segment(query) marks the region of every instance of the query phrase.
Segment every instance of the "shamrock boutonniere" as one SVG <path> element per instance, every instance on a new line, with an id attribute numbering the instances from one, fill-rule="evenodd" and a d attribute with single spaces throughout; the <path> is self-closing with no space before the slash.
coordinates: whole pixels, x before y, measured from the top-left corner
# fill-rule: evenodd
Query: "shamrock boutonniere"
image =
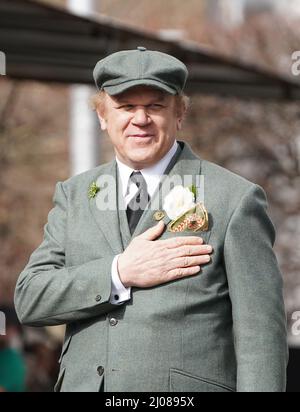
<path id="1" fill-rule="evenodd" d="M 197 194 L 197 190 L 195 186 L 185 187 L 179 185 L 174 187 L 166 197 L 164 201 L 163 208 L 170 219 L 172 219 L 168 226 L 168 231 L 175 232 L 191 231 L 195 232 L 200 230 L 204 231 L 208 230 L 208 215 L 203 203 L 196 203 Z"/>
<path id="2" fill-rule="evenodd" d="M 97 184 L 96 182 L 92 182 L 92 183 L 89 188 L 88 192 L 88 196 L 90 200 L 91 199 L 95 197 L 100 190 L 100 188 Z"/>

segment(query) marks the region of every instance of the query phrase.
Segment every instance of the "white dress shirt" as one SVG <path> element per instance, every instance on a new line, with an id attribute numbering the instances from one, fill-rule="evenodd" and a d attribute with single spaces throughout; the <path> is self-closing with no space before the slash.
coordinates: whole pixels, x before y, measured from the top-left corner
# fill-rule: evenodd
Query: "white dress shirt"
<path id="1" fill-rule="evenodd" d="M 176 152 L 178 145 L 177 141 L 175 141 L 172 147 L 164 157 L 154 165 L 148 168 L 142 169 L 140 170 L 147 184 L 147 190 L 150 197 L 151 198 L 158 186 L 162 176 L 164 173 L 172 158 Z M 115 304 L 121 304 L 130 299 L 131 295 L 131 287 L 125 288 L 119 277 L 117 265 L 119 255 L 116 255 L 112 263 L 112 267 L 111 271 L 112 275 L 112 290 L 110 298 L 110 303 Z M 122 192 L 126 207 L 138 190 L 136 184 L 129 180 L 131 173 L 135 170 L 123 163 L 116 157 L 122 188 Z"/>

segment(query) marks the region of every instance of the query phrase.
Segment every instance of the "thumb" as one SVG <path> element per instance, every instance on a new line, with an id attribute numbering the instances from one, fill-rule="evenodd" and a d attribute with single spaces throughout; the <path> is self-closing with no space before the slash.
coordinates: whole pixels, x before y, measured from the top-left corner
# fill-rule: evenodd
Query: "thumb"
<path id="1" fill-rule="evenodd" d="M 163 221 L 159 221 L 156 225 L 150 228 L 139 236 L 141 239 L 150 240 L 148 241 L 154 240 L 159 236 L 161 235 L 165 226 L 165 224 Z"/>

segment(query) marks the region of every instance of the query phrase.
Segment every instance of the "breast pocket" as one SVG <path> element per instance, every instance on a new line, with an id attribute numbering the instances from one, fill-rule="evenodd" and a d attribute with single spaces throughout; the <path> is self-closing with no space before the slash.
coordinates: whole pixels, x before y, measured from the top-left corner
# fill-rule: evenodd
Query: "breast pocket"
<path id="1" fill-rule="evenodd" d="M 166 239 L 168 239 L 178 237 L 195 237 L 202 238 L 204 243 L 204 244 L 208 244 L 210 236 L 210 230 L 206 231 L 196 231 L 198 232 L 188 231 L 186 230 L 182 232 L 170 232 L 166 227 L 166 229 L 163 233 L 160 238 L 161 240 Z"/>

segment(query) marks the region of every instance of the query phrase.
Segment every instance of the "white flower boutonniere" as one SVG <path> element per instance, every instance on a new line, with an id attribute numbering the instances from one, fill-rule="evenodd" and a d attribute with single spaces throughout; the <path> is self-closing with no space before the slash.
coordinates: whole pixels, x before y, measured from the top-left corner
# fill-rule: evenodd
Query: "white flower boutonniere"
<path id="1" fill-rule="evenodd" d="M 173 188 L 164 200 L 163 208 L 166 212 L 169 218 L 173 220 L 177 219 L 179 217 L 184 213 L 190 209 L 195 206 L 195 196 L 193 192 L 189 188 L 177 185 Z"/>
<path id="2" fill-rule="evenodd" d="M 169 218 L 173 220 L 168 224 L 168 230 L 172 232 L 176 232 L 191 231 L 195 232 L 200 230 L 204 231 L 208 230 L 208 214 L 203 204 L 201 203 L 196 203 L 197 194 L 195 186 L 187 187 L 179 186 L 175 186 L 167 196 L 164 201 L 163 207 Z"/>

